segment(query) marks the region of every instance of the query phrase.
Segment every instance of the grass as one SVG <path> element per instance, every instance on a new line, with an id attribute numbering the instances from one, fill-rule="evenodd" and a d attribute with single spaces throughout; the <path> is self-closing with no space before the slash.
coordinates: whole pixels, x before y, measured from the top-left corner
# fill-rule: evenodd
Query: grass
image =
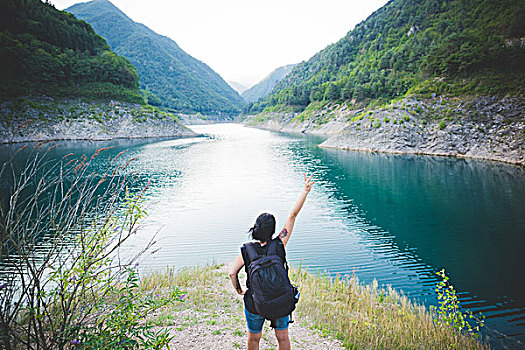
<path id="1" fill-rule="evenodd" d="M 271 115 L 270 114 L 262 113 L 257 115 L 248 122 L 247 125 L 249 125 L 253 126 L 264 122 L 270 119 L 271 117 Z"/>
<path id="2" fill-rule="evenodd" d="M 423 305 L 419 305 L 391 288 L 380 289 L 375 281 L 371 284 L 360 284 L 356 278 L 330 278 L 324 275 L 312 275 L 308 271 L 291 270 L 291 279 L 298 285 L 301 292 L 301 299 L 298 305 L 297 312 L 298 316 L 307 318 L 313 325 L 324 333 L 332 334 L 341 340 L 346 348 L 369 349 L 489 349 L 488 345 L 477 341 L 469 336 L 459 333 L 448 327 L 442 328 L 432 321 L 432 317 Z"/>
<path id="3" fill-rule="evenodd" d="M 416 304 L 400 293 L 388 287 L 384 289 L 379 288 L 376 282 L 369 284 L 360 284 L 356 277 L 346 278 L 338 277 L 334 279 L 324 275 L 316 275 L 300 269 L 290 269 L 290 276 L 293 284 L 298 285 L 301 295 L 294 317 L 299 324 L 304 324 L 317 331 L 323 336 L 339 338 L 346 349 L 489 349 L 487 345 L 447 327 L 442 328 L 432 321 L 432 317 L 424 306 Z M 217 265 L 187 268 L 179 271 L 169 269 L 144 276 L 141 281 L 141 291 L 148 293 L 162 293 L 176 285 L 187 293 L 184 303 L 176 303 L 171 307 L 161 310 L 151 321 L 158 325 L 172 326 L 175 330 L 184 332 L 186 327 L 197 324 L 204 325 L 209 335 L 231 337 L 231 348 L 237 348 L 245 342 L 246 334 L 242 300 L 233 295 L 226 270 Z M 274 337 L 265 329 L 265 332 L 269 340 Z"/>
<path id="4" fill-rule="evenodd" d="M 323 114 L 322 111 L 325 106 L 330 102 L 326 101 L 312 101 L 302 112 L 293 118 L 293 122 L 303 122 L 308 119 L 310 119 L 316 115 L 317 114 Z M 319 121 L 319 124 L 323 124 L 328 122 L 330 118 L 327 118 L 327 121 L 323 120 Z"/>

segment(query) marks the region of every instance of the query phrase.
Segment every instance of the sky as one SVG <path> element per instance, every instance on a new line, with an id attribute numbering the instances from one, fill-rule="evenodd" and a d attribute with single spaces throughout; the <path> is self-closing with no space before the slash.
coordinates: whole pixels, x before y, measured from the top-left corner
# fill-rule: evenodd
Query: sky
<path id="1" fill-rule="evenodd" d="M 385 4 L 387 0 L 198 0 L 111 0 L 111 2 L 133 20 L 143 24 L 160 34 L 170 37 L 187 53 L 204 62 L 223 77 L 227 81 L 233 81 L 248 87 L 254 85 L 275 69 L 284 65 L 305 61 L 328 45 L 337 41 L 356 25 Z M 62 10 L 76 3 L 85 2 L 80 0 L 50 0 L 57 9 Z"/>

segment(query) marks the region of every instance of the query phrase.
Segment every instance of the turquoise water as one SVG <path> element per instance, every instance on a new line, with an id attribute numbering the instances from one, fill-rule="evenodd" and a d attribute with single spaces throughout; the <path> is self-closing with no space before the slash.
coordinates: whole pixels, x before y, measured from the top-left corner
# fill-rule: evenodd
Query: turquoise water
<path id="1" fill-rule="evenodd" d="M 130 169 L 138 174 L 142 184 L 151 180 L 145 203 L 149 215 L 139 235 L 127 246 L 130 253 L 140 250 L 148 240 L 156 234 L 156 252 L 145 256 L 141 262 L 142 270 L 160 269 L 168 265 L 177 267 L 215 262 L 229 262 L 234 259 L 257 215 L 265 211 L 274 213 L 280 227 L 303 187 L 303 172 L 313 173 L 317 182 L 299 216 L 287 250 L 290 262 L 333 274 L 356 274 L 362 281 L 369 282 L 376 278 L 380 285 L 388 284 L 427 304 L 435 304 L 436 271 L 445 268 L 460 295 L 463 305 L 476 312 L 481 311 L 487 316 L 488 333 L 496 347 L 523 348 L 525 329 L 525 282 L 523 269 L 525 260 L 525 169 L 507 164 L 453 158 L 378 154 L 321 149 L 317 147 L 322 138 L 271 132 L 230 124 L 192 127 L 206 137 L 176 140 L 147 140 L 99 142 L 64 142 L 51 153 L 57 157 L 70 152 L 92 154 L 97 147 L 113 145 L 112 154 L 128 149 L 125 157 L 136 158 Z M 2 146 L 0 153 L 5 157 L 9 146 Z M 507 340 L 494 331 L 510 336 Z M 99 166 L 106 166 L 101 156 Z"/>

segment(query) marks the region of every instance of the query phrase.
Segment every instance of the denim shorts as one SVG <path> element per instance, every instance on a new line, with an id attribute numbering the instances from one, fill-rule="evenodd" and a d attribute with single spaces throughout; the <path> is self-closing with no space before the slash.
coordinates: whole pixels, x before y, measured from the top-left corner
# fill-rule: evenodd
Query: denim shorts
<path id="1" fill-rule="evenodd" d="M 247 323 L 247 327 L 250 333 L 257 333 L 261 332 L 264 324 L 265 318 L 259 315 L 251 313 L 245 308 L 245 314 Z M 276 326 L 275 329 L 280 331 L 288 329 L 289 321 L 289 314 L 287 316 L 277 319 L 275 323 Z"/>

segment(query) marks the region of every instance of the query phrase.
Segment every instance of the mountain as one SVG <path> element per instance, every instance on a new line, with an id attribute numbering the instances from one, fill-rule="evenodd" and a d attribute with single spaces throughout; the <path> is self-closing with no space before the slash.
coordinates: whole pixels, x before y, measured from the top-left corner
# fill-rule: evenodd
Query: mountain
<path id="1" fill-rule="evenodd" d="M 151 104 L 161 105 L 170 109 L 183 112 L 200 112 L 206 114 L 235 114 L 239 112 L 241 107 L 244 102 L 237 92 L 232 89 L 220 76 L 204 63 L 187 54 L 171 39 L 156 33 L 144 25 L 133 21 L 110 2 L 106 0 L 94 0 L 89 2 L 76 4 L 65 10 L 69 12 L 91 24 L 97 33 L 104 37 L 115 52 L 128 58 L 137 69 L 140 77 L 140 87 L 154 94 L 147 93 L 148 99 Z"/>
<path id="2" fill-rule="evenodd" d="M 49 4 L 36 0 L 0 0 L 0 98 L 6 101 L 18 96 L 37 95 L 46 95 L 52 97 L 74 97 L 116 99 L 131 102 L 145 103 L 139 92 L 137 72 L 127 59 L 112 52 L 106 41 L 96 33 L 90 25 L 74 18 L 71 14 L 59 11 Z"/>
<path id="3" fill-rule="evenodd" d="M 232 81 L 228 81 L 228 84 L 240 94 L 241 94 L 248 89 L 247 87 L 242 84 L 241 84 L 237 82 Z"/>
<path id="4" fill-rule="evenodd" d="M 523 95 L 525 90 L 525 1 L 494 0 L 392 0 L 360 23 L 343 38 L 297 66 L 262 100 L 247 108 L 245 112 L 253 114 L 265 109 L 301 111 L 311 104 L 318 104 L 325 101 L 338 103 L 346 101 L 364 105 L 373 101 L 383 103 L 410 93 L 459 95 L 463 94 L 502 95 Z"/>
<path id="5" fill-rule="evenodd" d="M 265 96 L 271 92 L 277 83 L 281 81 L 297 64 L 291 64 L 284 66 L 280 67 L 271 72 L 271 73 L 258 83 L 249 89 L 241 93 L 241 96 L 248 102 L 254 102 Z"/>

